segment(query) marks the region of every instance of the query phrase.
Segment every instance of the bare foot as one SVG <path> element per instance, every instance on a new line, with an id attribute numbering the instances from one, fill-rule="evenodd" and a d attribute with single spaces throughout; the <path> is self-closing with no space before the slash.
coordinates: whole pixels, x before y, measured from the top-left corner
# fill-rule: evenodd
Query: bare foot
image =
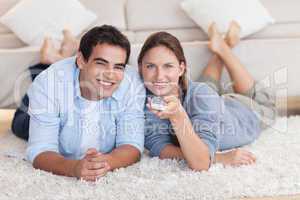
<path id="1" fill-rule="evenodd" d="M 77 40 L 68 29 L 64 29 L 63 32 L 64 37 L 62 43 L 61 42 L 61 47 L 60 51 L 62 56 L 65 57 L 70 57 L 74 55 L 78 49 L 78 47 L 79 45 Z"/>
<path id="2" fill-rule="evenodd" d="M 56 49 L 51 38 L 47 37 L 44 40 L 44 41 L 40 50 L 40 53 L 41 63 L 46 64 L 51 64 L 60 60 L 64 58 L 60 55 L 59 50 Z"/>
<path id="3" fill-rule="evenodd" d="M 225 41 L 222 36 L 218 31 L 215 23 L 212 23 L 209 28 L 208 33 L 208 35 L 210 39 L 208 46 L 211 51 L 217 54 L 219 54 L 221 53 L 223 49 L 228 48 L 230 48 L 229 47 Z"/>
<path id="4" fill-rule="evenodd" d="M 235 149 L 225 153 L 217 153 L 215 158 L 215 162 L 223 164 L 225 166 L 233 166 L 235 167 L 243 165 L 249 165 L 255 163 L 256 159 L 256 158 L 251 152 L 241 149 Z"/>
<path id="5" fill-rule="evenodd" d="M 229 28 L 229 29 L 226 35 L 225 40 L 230 47 L 232 48 L 236 46 L 240 41 L 240 33 L 241 29 L 239 25 L 236 21 L 231 21 Z"/>

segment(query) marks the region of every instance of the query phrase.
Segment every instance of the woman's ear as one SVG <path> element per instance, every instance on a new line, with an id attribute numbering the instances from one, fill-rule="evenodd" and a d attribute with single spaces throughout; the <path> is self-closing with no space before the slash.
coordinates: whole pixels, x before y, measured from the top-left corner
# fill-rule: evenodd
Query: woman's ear
<path id="1" fill-rule="evenodd" d="M 84 58 L 81 52 L 78 51 L 76 56 L 77 58 L 76 63 L 77 61 L 78 68 L 82 70 L 84 67 L 86 63 Z"/>
<path id="2" fill-rule="evenodd" d="M 186 70 L 186 64 L 183 62 L 182 61 L 179 67 L 180 69 L 180 76 L 184 75 L 184 74 Z"/>
<path id="3" fill-rule="evenodd" d="M 142 64 L 138 64 L 138 71 L 141 76 L 142 73 Z"/>

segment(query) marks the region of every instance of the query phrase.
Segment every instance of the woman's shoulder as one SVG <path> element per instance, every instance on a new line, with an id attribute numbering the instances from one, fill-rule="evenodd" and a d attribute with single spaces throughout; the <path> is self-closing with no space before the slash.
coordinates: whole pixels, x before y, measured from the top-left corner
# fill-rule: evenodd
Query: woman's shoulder
<path id="1" fill-rule="evenodd" d="M 189 83 L 187 92 L 184 99 L 184 106 L 187 112 L 191 114 L 195 113 L 211 111 L 216 111 L 220 110 L 220 108 L 224 103 L 222 99 L 214 89 L 204 82 L 194 82 L 190 81 Z"/>
<path id="2" fill-rule="evenodd" d="M 217 92 L 206 83 L 204 82 L 189 81 L 188 88 L 186 95 L 187 96 L 189 97 L 197 95 L 209 95 L 218 96 Z"/>

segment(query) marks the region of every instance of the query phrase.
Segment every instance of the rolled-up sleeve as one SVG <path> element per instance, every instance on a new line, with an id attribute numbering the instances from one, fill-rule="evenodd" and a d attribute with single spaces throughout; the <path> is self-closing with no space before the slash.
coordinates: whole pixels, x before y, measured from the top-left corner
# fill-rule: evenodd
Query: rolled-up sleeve
<path id="1" fill-rule="evenodd" d="M 171 128 L 169 124 L 166 120 L 162 120 L 158 118 L 152 113 L 147 109 L 146 109 L 145 113 L 146 117 L 145 128 L 145 145 L 146 149 L 148 149 L 150 153 L 150 156 L 155 157 L 159 156 L 164 147 L 169 144 L 172 144 L 171 136 L 169 132 L 169 128 L 170 130 Z"/>
<path id="2" fill-rule="evenodd" d="M 204 83 L 198 85 L 194 88 L 189 100 L 188 107 L 193 127 L 194 130 L 197 134 L 208 147 L 209 149 L 211 162 L 212 160 L 213 162 L 215 154 L 219 147 L 219 142 L 221 130 L 222 116 L 222 111 L 224 108 L 224 103 L 221 97 L 213 90 Z"/>
<path id="3" fill-rule="evenodd" d="M 128 89 L 124 99 L 122 100 L 123 104 L 121 110 L 122 110 L 119 114 L 117 118 L 117 128 L 116 143 L 116 147 L 127 144 L 134 146 L 136 148 L 142 153 L 144 149 L 144 130 L 145 118 L 144 111 L 145 93 L 145 89 L 143 84 L 139 77 L 134 77 L 136 78 L 131 80 L 131 87 Z"/>
<path id="4" fill-rule="evenodd" d="M 26 152 L 27 160 L 33 163 L 34 159 L 41 153 L 47 151 L 59 152 L 58 147 L 59 123 L 60 122 L 59 117 L 57 105 L 55 101 L 54 95 L 52 97 L 51 93 L 54 94 L 54 88 L 54 84 L 47 84 L 51 82 L 49 81 L 46 73 L 43 73 L 38 76 L 29 89 L 28 93 L 29 99 L 29 112 L 30 118 L 29 139 Z"/>

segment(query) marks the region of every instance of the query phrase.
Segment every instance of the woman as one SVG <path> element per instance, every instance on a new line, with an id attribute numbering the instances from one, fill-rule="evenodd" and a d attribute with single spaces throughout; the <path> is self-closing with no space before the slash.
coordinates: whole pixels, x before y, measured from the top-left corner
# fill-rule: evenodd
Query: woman
<path id="1" fill-rule="evenodd" d="M 235 148 L 251 143 L 258 137 L 262 129 L 266 127 L 262 118 L 274 119 L 275 115 L 274 100 L 268 91 L 264 90 L 257 91 L 257 84 L 229 48 L 234 46 L 239 42 L 239 27 L 236 23 L 232 22 L 225 41 L 217 30 L 214 23 L 210 28 L 209 35 L 210 39 L 209 48 L 215 54 L 202 74 L 200 82 L 188 81 L 186 77 L 187 66 L 182 47 L 177 39 L 169 33 L 159 32 L 152 35 L 147 39 L 142 48 L 138 58 L 139 70 L 147 90 L 148 95 L 162 97 L 166 104 L 163 110 L 155 110 L 151 105 L 151 98 L 149 98 L 145 108 L 146 118 L 145 146 L 150 152 L 150 156 L 158 156 L 162 159 L 169 158 L 185 159 L 189 167 L 194 170 L 208 170 L 212 162 L 218 162 L 228 165 L 236 166 L 256 162 L 253 154 L 247 151 Z M 222 94 L 223 90 L 219 82 L 222 71 L 223 61 L 233 83 L 234 93 Z M 232 150 L 226 153 L 216 153 L 224 150 Z"/>

